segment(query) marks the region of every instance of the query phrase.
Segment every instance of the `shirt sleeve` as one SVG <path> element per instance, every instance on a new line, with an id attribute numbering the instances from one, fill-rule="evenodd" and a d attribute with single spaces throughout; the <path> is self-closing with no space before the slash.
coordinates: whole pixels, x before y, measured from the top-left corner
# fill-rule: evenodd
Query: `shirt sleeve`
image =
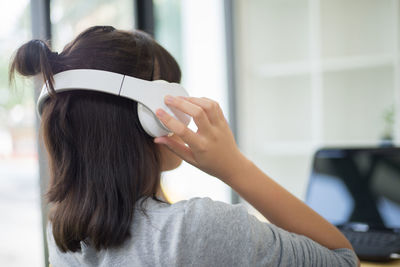
<path id="1" fill-rule="evenodd" d="M 232 205 L 218 201 L 214 201 L 209 198 L 195 198 L 187 202 L 185 213 L 186 238 L 182 245 L 182 249 L 187 251 L 190 256 L 185 262 L 192 266 L 308 266 L 357 266 L 357 257 L 353 251 L 345 248 L 330 250 L 304 236 L 288 232 L 272 224 L 259 221 L 256 217 L 248 213 L 246 209 L 242 204 Z"/>

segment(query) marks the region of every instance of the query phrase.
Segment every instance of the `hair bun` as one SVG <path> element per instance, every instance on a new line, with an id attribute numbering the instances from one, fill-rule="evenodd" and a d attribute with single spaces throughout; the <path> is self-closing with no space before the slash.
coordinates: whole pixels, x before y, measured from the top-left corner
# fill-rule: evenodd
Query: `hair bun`
<path id="1" fill-rule="evenodd" d="M 43 74 L 43 80 L 49 82 L 51 88 L 53 88 L 53 74 L 52 67 L 49 61 L 53 61 L 56 53 L 53 53 L 50 49 L 48 44 L 41 40 L 35 39 L 26 43 L 19 48 L 16 53 L 14 57 L 10 66 L 10 81 L 12 80 L 15 72 L 16 71 L 24 76 L 30 76 L 35 75 L 41 73 Z"/>
<path id="2" fill-rule="evenodd" d="M 14 59 L 15 65 L 15 70 L 22 75 L 27 76 L 36 75 L 42 71 L 42 65 L 46 60 L 51 52 L 48 46 L 44 41 L 35 39 L 28 42 L 21 46 L 17 51 Z"/>

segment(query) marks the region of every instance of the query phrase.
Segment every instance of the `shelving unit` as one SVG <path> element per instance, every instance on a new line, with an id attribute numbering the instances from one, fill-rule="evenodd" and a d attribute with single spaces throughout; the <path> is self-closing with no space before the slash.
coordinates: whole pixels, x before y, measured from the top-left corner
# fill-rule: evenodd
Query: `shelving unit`
<path id="1" fill-rule="evenodd" d="M 253 1 L 235 1 L 236 21 L 237 85 L 239 142 L 242 150 L 266 172 L 300 198 L 303 198 L 314 151 L 322 146 L 358 146 L 379 145 L 385 130 L 384 112 L 395 106 L 392 137 L 397 145 L 400 141 L 400 5 L 398 0 L 255 0 Z"/>

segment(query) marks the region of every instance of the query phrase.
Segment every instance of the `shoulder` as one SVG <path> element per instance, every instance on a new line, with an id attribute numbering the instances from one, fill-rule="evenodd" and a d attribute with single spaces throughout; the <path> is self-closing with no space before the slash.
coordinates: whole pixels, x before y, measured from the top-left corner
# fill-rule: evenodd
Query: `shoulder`
<path id="1" fill-rule="evenodd" d="M 184 266 L 249 266 L 248 261 L 253 253 L 248 241 L 249 239 L 247 217 L 247 209 L 241 205 L 232 205 L 219 201 L 215 201 L 208 197 L 202 198 L 197 197 L 177 202 L 170 205 L 159 204 L 154 210 L 152 223 L 156 225 L 161 231 L 157 233 L 156 237 L 162 237 L 163 242 L 156 242 L 162 244 L 168 244 L 167 248 L 162 251 L 168 250 L 172 252 L 169 255 Z M 148 238 L 148 231 L 144 234 Z"/>
<path id="2" fill-rule="evenodd" d="M 157 224 L 159 229 L 169 227 L 176 231 L 180 231 L 187 240 L 194 239 L 197 241 L 195 242 L 207 239 L 208 243 L 215 241 L 221 243 L 225 242 L 229 237 L 232 242 L 233 234 L 238 237 L 242 238 L 246 231 L 249 227 L 248 222 L 248 213 L 246 208 L 241 204 L 233 205 L 219 201 L 215 201 L 208 197 L 202 198 L 198 197 L 187 200 L 179 201 L 170 205 L 158 204 L 153 206 L 151 210 L 151 215 L 154 219 L 153 224 Z"/>
<path id="3" fill-rule="evenodd" d="M 200 212 L 206 210 L 204 209 L 209 209 L 222 211 L 226 211 L 239 208 L 244 208 L 242 204 L 229 204 L 221 201 L 215 200 L 210 199 L 212 198 L 206 197 L 196 197 L 182 202 L 186 210 L 186 212 L 190 212 L 192 209 Z"/>
<path id="4" fill-rule="evenodd" d="M 209 256 L 210 255 L 220 256 L 222 261 L 225 258 L 220 255 L 225 254 L 230 260 L 234 259 L 238 262 L 244 259 L 239 258 L 252 253 L 249 250 L 250 231 L 249 215 L 246 208 L 241 204 L 234 205 L 225 203 L 220 201 L 215 201 L 209 198 L 194 198 L 184 202 L 184 214 L 185 234 L 187 242 L 189 242 L 188 246 L 195 251 L 201 251 Z M 226 254 L 228 250 L 230 253 Z"/>
<path id="5" fill-rule="evenodd" d="M 247 208 L 242 204 L 229 204 L 219 201 L 215 201 L 209 198 L 196 198 L 188 200 L 185 206 L 185 217 L 186 225 L 191 227 L 186 231 L 195 235 L 195 232 L 204 234 L 209 240 L 222 243 L 236 244 L 238 249 L 244 246 L 252 246 L 253 249 L 259 247 L 261 243 L 265 246 L 271 246 L 276 238 L 276 227 L 268 223 L 259 221 L 254 215 L 248 213 Z"/>
<path id="6" fill-rule="evenodd" d="M 225 226 L 228 224 L 243 223 L 248 215 L 247 209 L 241 204 L 236 204 L 234 205 L 222 202 L 223 201 L 215 201 L 208 197 L 203 198 L 193 198 L 185 202 L 183 206 L 185 216 L 185 220 L 194 224 L 207 225 L 211 225 L 216 227 L 219 225 Z"/>
<path id="7" fill-rule="evenodd" d="M 185 237 L 182 245 L 188 250 L 192 251 L 196 251 L 196 255 L 190 255 L 196 259 L 210 259 L 209 265 L 220 266 L 275 266 L 279 261 L 282 247 L 274 227 L 267 223 L 259 221 L 254 215 L 249 214 L 247 210 L 243 204 L 229 204 L 219 201 L 215 201 L 209 198 L 195 198 L 182 203 L 185 209 L 184 224 L 184 229 Z"/>

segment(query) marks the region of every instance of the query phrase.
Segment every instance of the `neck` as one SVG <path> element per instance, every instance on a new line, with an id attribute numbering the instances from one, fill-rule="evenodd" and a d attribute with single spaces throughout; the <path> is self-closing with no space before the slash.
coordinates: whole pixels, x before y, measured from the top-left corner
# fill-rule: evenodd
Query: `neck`
<path id="1" fill-rule="evenodd" d="M 165 194 L 163 190 L 161 184 L 158 188 L 156 195 L 156 197 L 165 201 L 171 204 L 170 200 L 168 198 Z"/>

